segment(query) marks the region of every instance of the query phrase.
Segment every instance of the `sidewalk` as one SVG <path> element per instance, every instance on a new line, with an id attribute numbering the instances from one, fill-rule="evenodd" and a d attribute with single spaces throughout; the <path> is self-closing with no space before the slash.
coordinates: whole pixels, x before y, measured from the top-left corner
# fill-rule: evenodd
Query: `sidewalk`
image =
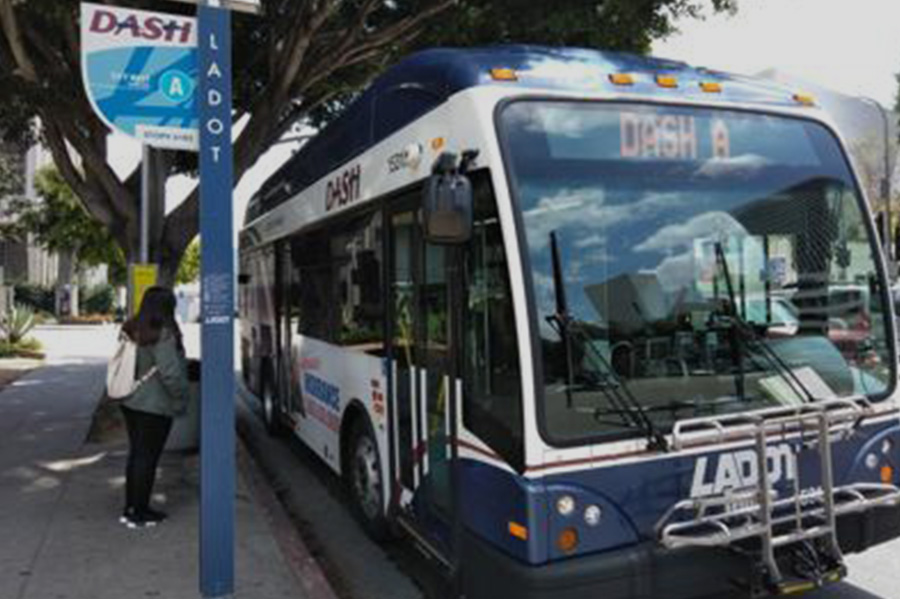
<path id="1" fill-rule="evenodd" d="M 158 597 L 166 599 L 195 599 L 199 597 L 198 582 L 199 461 L 197 455 L 165 454 L 154 497 L 171 517 L 154 529 L 130 530 L 117 522 L 122 506 L 126 446 L 121 442 L 97 444 L 85 442 L 94 409 L 103 387 L 104 363 L 88 356 L 62 357 L 51 352 L 51 362 L 0 391 L 0 596 L 4 599 L 116 599 Z M 278 547 L 260 501 L 239 470 L 236 500 L 236 597 L 268 598 L 306 597 Z M 248 467 L 247 460 L 238 461 Z"/>

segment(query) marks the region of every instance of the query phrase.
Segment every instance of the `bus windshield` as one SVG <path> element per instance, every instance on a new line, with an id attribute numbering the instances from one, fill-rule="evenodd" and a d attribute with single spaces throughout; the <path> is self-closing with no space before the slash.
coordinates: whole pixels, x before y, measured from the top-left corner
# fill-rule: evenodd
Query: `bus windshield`
<path id="1" fill-rule="evenodd" d="M 637 435 L 641 423 L 664 431 L 677 420 L 860 395 L 876 400 L 885 396 L 895 367 L 889 360 L 883 282 L 876 264 L 876 247 L 863 206 L 840 146 L 824 126 L 802 119 L 727 110 L 634 104 L 522 99 L 504 106 L 498 124 L 509 164 L 512 188 L 521 213 L 539 339 L 538 398 L 543 432 L 552 442 L 571 443 L 598 437 Z"/>

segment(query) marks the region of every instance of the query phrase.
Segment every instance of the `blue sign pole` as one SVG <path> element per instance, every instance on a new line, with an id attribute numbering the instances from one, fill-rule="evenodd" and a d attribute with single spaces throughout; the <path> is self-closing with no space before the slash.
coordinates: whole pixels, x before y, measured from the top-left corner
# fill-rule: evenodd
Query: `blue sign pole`
<path id="1" fill-rule="evenodd" d="M 231 57 L 231 23 L 229 10 L 203 5 L 198 8 L 200 116 L 200 226 L 202 245 L 201 294 L 202 300 L 201 498 L 200 547 L 200 590 L 204 598 L 228 597 L 234 594 L 235 399 L 234 362 L 234 284 L 233 201 Z"/>

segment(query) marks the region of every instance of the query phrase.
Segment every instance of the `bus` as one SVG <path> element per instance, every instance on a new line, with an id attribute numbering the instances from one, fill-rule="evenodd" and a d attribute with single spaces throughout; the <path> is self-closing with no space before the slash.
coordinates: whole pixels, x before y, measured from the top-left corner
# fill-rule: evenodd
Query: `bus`
<path id="1" fill-rule="evenodd" d="M 688 598 L 699 594 L 755 597 L 798 593 L 842 580 L 848 571 L 844 557 L 900 536 L 900 424 L 896 399 L 897 357 L 888 279 L 866 198 L 840 135 L 813 97 L 774 84 L 666 60 L 580 49 L 514 46 L 422 51 L 390 68 L 266 182 L 251 199 L 240 238 L 241 353 L 245 386 L 260 399 L 267 427 L 296 435 L 346 482 L 353 509 L 372 536 L 402 533 L 447 569 L 458 593 L 470 598 Z M 834 328 L 861 321 L 849 353 L 835 342 Z M 848 288 L 865 290 L 839 301 Z"/>

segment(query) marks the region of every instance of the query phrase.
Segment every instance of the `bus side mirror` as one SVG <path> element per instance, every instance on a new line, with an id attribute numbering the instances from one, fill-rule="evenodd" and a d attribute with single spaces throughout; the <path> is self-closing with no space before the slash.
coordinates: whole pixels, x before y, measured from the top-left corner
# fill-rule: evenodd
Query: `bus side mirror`
<path id="1" fill-rule="evenodd" d="M 463 244 L 468 242 L 471 237 L 473 218 L 473 195 L 471 182 L 467 176 L 456 169 L 456 156 L 446 152 L 438 158 L 431 176 L 425 184 L 423 200 L 425 236 L 428 242 L 436 244 Z"/>

